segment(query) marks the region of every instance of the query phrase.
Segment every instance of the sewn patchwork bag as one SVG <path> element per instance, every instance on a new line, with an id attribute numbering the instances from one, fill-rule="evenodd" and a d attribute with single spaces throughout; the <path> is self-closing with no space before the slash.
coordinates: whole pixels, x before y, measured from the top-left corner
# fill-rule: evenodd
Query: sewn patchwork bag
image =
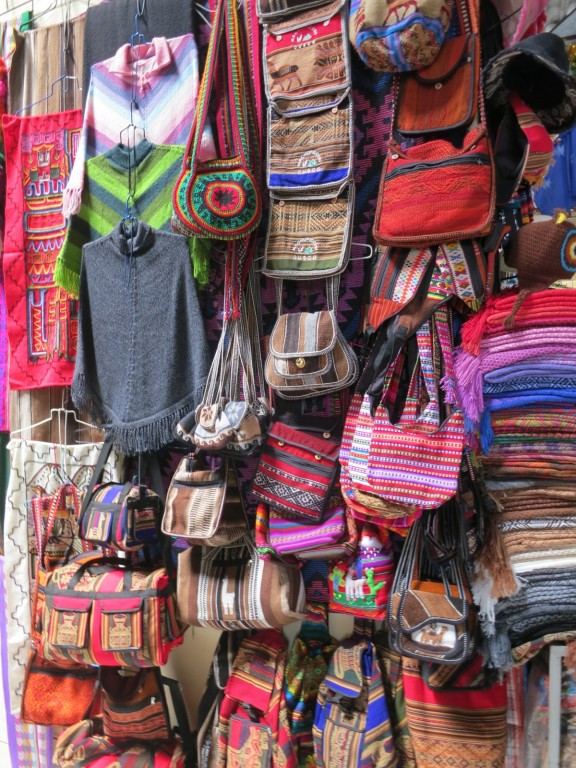
<path id="1" fill-rule="evenodd" d="M 50 661 L 74 661 L 89 665 L 146 667 L 164 665 L 172 648 L 181 643 L 184 628 L 177 620 L 175 614 L 174 587 L 164 567 L 150 571 L 140 567 L 117 564 L 82 554 L 49 574 L 46 585 L 40 588 L 44 594 L 44 608 L 42 620 L 40 654 Z"/>
<path id="2" fill-rule="evenodd" d="M 308 429 L 297 428 L 275 420 L 271 425 L 261 454 L 251 490 L 252 494 L 259 500 L 279 510 L 309 519 L 320 520 L 329 504 L 332 490 L 338 478 L 338 460 L 339 444 L 330 431 L 314 429 L 313 422 Z"/>
<path id="3" fill-rule="evenodd" d="M 339 274 L 346 268 L 349 258 L 354 199 L 354 186 L 350 185 L 339 196 L 328 199 L 271 199 L 269 219 L 265 250 L 263 273 L 272 277 L 296 279 L 311 279 Z"/>
<path id="4" fill-rule="evenodd" d="M 315 764 L 319 768 L 347 768 L 351 766 L 370 766 L 374 768 L 395 768 L 398 762 L 382 677 L 374 644 L 366 638 L 353 635 L 336 648 L 329 664 L 327 673 L 319 688 L 312 732 L 313 736 Z"/>
<path id="5" fill-rule="evenodd" d="M 179 617 L 187 624 L 227 630 L 279 627 L 302 618 L 305 602 L 305 593 L 301 575 L 298 569 L 276 561 L 265 561 L 259 558 L 256 547 L 248 535 L 240 546 L 206 548 L 192 547 L 180 553 L 178 560 L 177 583 L 177 597 Z"/>
<path id="6" fill-rule="evenodd" d="M 320 111 L 314 100 L 307 100 L 309 108 L 297 101 L 301 113 L 287 116 L 281 112 L 277 103 L 272 103 L 268 109 L 268 151 L 267 184 L 270 191 L 300 193 L 312 190 L 328 190 L 342 187 L 352 176 L 352 110 L 349 97 L 337 104 Z"/>
<path id="7" fill-rule="evenodd" d="M 352 0 L 350 11 L 350 40 L 365 64 L 375 70 L 385 72 L 407 72 L 429 66 L 438 56 L 450 25 L 453 7 L 453 0 Z"/>
<path id="8" fill-rule="evenodd" d="M 351 81 L 350 55 L 348 42 L 346 9 L 342 7 L 340 0 L 336 0 L 319 8 L 314 8 L 281 21 L 264 25 L 265 90 L 269 103 L 279 99 L 293 100 L 306 98 L 332 92 L 343 92 L 350 87 Z"/>

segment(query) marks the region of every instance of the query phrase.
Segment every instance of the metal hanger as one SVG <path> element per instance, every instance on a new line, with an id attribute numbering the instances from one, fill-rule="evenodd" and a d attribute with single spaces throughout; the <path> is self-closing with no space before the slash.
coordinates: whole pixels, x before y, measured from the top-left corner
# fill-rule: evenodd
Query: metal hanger
<path id="1" fill-rule="evenodd" d="M 61 95 L 69 92 L 70 88 L 69 85 L 70 81 L 74 81 L 79 91 L 82 91 L 78 78 L 74 75 L 62 75 L 52 82 L 49 92 L 44 96 L 29 104 L 22 107 L 14 112 L 15 116 L 51 98 L 54 94 L 55 87 L 59 84 L 66 82 L 66 85 L 61 92 Z"/>

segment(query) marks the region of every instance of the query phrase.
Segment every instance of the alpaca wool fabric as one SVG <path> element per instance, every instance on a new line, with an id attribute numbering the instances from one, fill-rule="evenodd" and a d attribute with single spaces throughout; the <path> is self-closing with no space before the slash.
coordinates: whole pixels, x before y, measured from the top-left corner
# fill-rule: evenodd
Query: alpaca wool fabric
<path id="1" fill-rule="evenodd" d="M 105 428 L 118 449 L 127 455 L 156 450 L 174 440 L 174 424 L 200 403 L 209 365 L 209 355 L 186 238 L 180 235 L 155 230 L 140 221 L 132 239 L 127 238 L 121 221 L 110 234 L 85 246 L 81 266 L 78 352 L 72 387 L 72 398 L 77 408 L 90 414 L 94 421 Z"/>

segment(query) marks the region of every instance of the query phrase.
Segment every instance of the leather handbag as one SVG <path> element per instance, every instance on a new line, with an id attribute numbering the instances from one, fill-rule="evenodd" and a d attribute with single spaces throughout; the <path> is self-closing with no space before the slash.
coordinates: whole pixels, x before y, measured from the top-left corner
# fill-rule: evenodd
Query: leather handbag
<path id="1" fill-rule="evenodd" d="M 162 523 L 162 530 L 165 534 L 186 539 L 187 543 L 210 546 L 220 546 L 233 543 L 245 534 L 246 524 L 234 472 L 226 460 L 222 460 L 219 467 L 212 469 L 205 465 L 197 453 L 185 457 L 181 460 L 171 480 L 167 493 L 165 511 Z"/>
<path id="2" fill-rule="evenodd" d="M 333 420 L 310 418 L 305 428 L 301 422 L 284 417 L 284 421 L 276 420 L 271 425 L 258 464 L 251 491 L 254 497 L 278 509 L 304 519 L 320 520 L 329 505 L 333 489 L 337 483 L 339 470 L 338 461 L 339 446 L 338 433 Z"/>
<path id="3" fill-rule="evenodd" d="M 400 654 L 427 662 L 456 665 L 475 655 L 477 645 L 478 624 L 466 565 L 467 551 L 462 509 L 453 500 L 439 511 L 425 513 L 411 528 L 399 561 L 393 583 L 386 617 L 390 646 Z"/>
<path id="4" fill-rule="evenodd" d="M 184 235 L 230 240 L 244 237 L 257 228 L 260 221 L 262 210 L 261 190 L 251 167 L 251 154 L 248 140 L 250 117 L 249 95 L 246 86 L 248 75 L 245 71 L 239 43 L 240 38 L 237 5 L 233 0 L 224 0 L 217 4 L 212 24 L 206 62 L 198 94 L 197 106 L 184 157 L 183 169 L 174 187 L 172 228 Z M 226 73 L 228 87 L 233 96 L 234 112 L 231 122 L 234 156 L 200 161 L 198 154 L 207 118 L 211 93 L 214 86 L 217 61 L 222 54 L 227 57 L 226 65 L 221 71 Z M 220 44 L 225 37 L 225 45 Z"/>
<path id="5" fill-rule="evenodd" d="M 327 278 L 328 290 L 328 309 L 315 312 L 302 312 L 281 314 L 282 280 L 276 282 L 279 316 L 270 335 L 268 355 L 265 362 L 265 377 L 268 384 L 281 398 L 294 400 L 329 394 L 346 388 L 354 383 L 358 374 L 358 364 L 355 354 L 345 339 L 338 325 L 336 313 L 339 279 Z"/>
<path id="6" fill-rule="evenodd" d="M 166 741 L 171 737 L 170 719 L 160 670 L 155 667 L 135 670 L 123 668 L 99 667 L 99 673 L 102 701 L 102 729 L 105 736 L 116 742 L 139 740 L 144 741 Z"/>
<path id="7" fill-rule="evenodd" d="M 46 726 L 69 726 L 91 715 L 100 713 L 100 693 L 98 689 L 98 672 L 96 668 L 70 662 L 57 665 L 41 658 L 36 650 L 30 650 L 26 668 L 20 717 L 22 722 Z"/>
<path id="8" fill-rule="evenodd" d="M 345 425 L 341 458 L 343 468 L 342 487 L 352 485 L 366 493 L 375 494 L 389 502 L 407 507 L 406 514 L 418 509 L 435 509 L 456 494 L 465 441 L 463 413 L 455 407 L 455 398 L 451 335 L 447 307 L 440 307 L 417 332 L 419 356 L 412 370 L 406 396 L 402 402 L 392 372 L 398 361 L 398 356 L 389 367 L 382 398 L 377 405 L 371 394 L 355 395 L 357 408 L 349 410 Z M 440 380 L 450 393 L 441 398 Z M 439 421 L 443 408 L 447 411 L 446 417 Z"/>
<path id="9" fill-rule="evenodd" d="M 350 255 L 354 197 L 354 187 L 351 183 L 339 195 L 328 199 L 278 199 L 271 196 L 270 213 L 265 248 L 263 273 L 271 277 L 294 279 L 311 279 L 339 274 L 347 267 Z"/>
<path id="10" fill-rule="evenodd" d="M 350 40 L 364 63 L 374 70 L 384 72 L 407 72 L 429 66 L 439 54 L 450 25 L 453 7 L 453 0 L 414 0 L 409 3 L 399 3 L 392 0 L 352 0 L 350 11 Z"/>
<path id="11" fill-rule="evenodd" d="M 41 627 L 40 652 L 43 658 L 56 662 L 71 661 L 90 665 L 147 667 L 164 665 L 173 647 L 181 644 L 184 628 L 175 617 L 174 581 L 164 566 L 151 570 L 114 559 L 99 557 L 98 553 L 78 555 L 64 565 L 59 566 L 49 574 L 46 584 L 40 587 L 44 606 Z"/>
<path id="12" fill-rule="evenodd" d="M 217 548 L 191 547 L 178 555 L 177 584 L 177 601 L 179 618 L 186 624 L 228 630 L 280 627 L 303 618 L 305 605 L 305 592 L 301 574 L 298 569 L 277 561 L 267 561 L 260 559 L 251 537 L 246 535 L 241 544 Z"/>

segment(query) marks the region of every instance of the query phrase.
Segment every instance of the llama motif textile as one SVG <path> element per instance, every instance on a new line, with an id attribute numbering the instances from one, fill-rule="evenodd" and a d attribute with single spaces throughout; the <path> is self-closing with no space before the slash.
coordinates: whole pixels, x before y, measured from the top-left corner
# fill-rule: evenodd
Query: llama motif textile
<path id="1" fill-rule="evenodd" d="M 63 446 L 45 442 L 12 438 L 7 447 L 10 453 L 10 466 L 6 500 L 4 532 L 6 610 L 8 666 L 9 670 L 10 710 L 15 713 L 20 712 L 25 667 L 30 646 L 30 600 L 33 569 L 31 553 L 34 549 L 34 531 L 30 500 L 41 493 L 53 494 L 62 483 L 60 467 L 81 491 L 87 488 L 101 449 L 102 443 L 89 443 Z M 120 481 L 123 465 L 123 458 L 113 450 L 104 467 L 103 482 Z"/>
<path id="2" fill-rule="evenodd" d="M 2 121 L 6 153 L 7 193 L 3 266 L 10 350 L 9 379 L 10 388 L 16 390 L 69 385 L 73 375 L 77 338 L 77 304 L 54 281 L 54 271 L 57 257 L 64 241 L 66 223 L 62 213 L 62 196 L 72 168 L 80 135 L 82 115 L 78 109 L 53 114 L 23 117 L 4 115 Z"/>

